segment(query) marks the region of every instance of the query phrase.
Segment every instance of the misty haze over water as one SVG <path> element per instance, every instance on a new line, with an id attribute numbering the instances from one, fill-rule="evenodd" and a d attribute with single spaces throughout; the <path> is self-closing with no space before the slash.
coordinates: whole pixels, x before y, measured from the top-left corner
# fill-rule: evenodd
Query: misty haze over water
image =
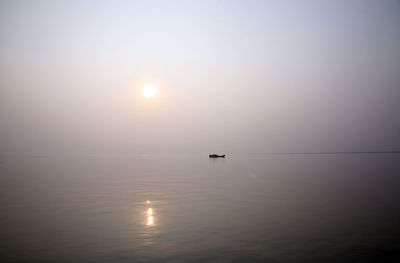
<path id="1" fill-rule="evenodd" d="M 398 1 L 353 0 L 349 1 L 227 1 L 223 2 L 207 1 L 4 1 L 0 1 L 0 128 L 0 155 L 105 154 L 159 153 L 260 152 L 381 151 L 400 150 L 399 86 L 400 48 L 400 5 Z M 142 96 L 142 90 L 148 84 L 158 89 L 157 96 L 151 99 Z"/>
<path id="2" fill-rule="evenodd" d="M 396 0 L 339 0 L 335 1 L 255 0 L 220 1 L 208 0 L 62 1 L 0 0 L 0 262 L 399 262 L 400 144 L 400 2 Z M 210 154 L 226 155 L 226 158 L 209 158 Z"/>

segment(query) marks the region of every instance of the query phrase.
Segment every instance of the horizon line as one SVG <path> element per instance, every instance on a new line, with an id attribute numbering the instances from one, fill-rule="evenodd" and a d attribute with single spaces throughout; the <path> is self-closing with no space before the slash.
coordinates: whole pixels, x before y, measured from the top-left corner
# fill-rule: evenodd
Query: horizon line
<path id="1" fill-rule="evenodd" d="M 250 153 L 248 154 L 257 155 L 321 155 L 326 154 L 324 155 L 335 154 L 400 154 L 400 150 L 395 150 L 397 151 L 345 151 L 319 152 L 279 152 L 261 153 L 263 152 L 257 153 Z"/>

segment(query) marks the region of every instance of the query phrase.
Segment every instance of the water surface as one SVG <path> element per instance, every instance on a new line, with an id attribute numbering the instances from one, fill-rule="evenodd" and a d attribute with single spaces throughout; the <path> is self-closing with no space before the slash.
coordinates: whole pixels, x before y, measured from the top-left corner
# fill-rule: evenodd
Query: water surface
<path id="1" fill-rule="evenodd" d="M 224 159 L 209 159 L 207 155 L 193 155 L 187 156 L 169 155 L 103 156 L 36 158 L 5 158 L 0 161 L 0 221 L 1 225 L 0 258 L 4 262 L 387 262 L 399 260 L 400 238 L 398 203 L 400 199 L 400 155 L 396 154 L 324 154 L 317 155 L 232 155 Z"/>

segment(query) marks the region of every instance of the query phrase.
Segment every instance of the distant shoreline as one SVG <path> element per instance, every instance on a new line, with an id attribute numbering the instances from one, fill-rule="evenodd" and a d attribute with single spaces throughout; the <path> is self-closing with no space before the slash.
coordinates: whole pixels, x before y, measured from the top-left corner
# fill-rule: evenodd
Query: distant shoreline
<path id="1" fill-rule="evenodd" d="M 252 155 L 324 155 L 343 154 L 400 154 L 400 151 L 339 151 L 337 152 L 282 152 L 262 153 L 249 153 Z"/>

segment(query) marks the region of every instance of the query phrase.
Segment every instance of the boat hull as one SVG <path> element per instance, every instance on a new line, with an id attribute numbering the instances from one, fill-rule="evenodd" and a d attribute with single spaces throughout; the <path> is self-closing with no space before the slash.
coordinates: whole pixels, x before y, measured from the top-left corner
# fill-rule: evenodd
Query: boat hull
<path id="1" fill-rule="evenodd" d="M 226 155 L 219 155 L 215 154 L 211 154 L 210 153 L 209 158 L 225 158 Z"/>

